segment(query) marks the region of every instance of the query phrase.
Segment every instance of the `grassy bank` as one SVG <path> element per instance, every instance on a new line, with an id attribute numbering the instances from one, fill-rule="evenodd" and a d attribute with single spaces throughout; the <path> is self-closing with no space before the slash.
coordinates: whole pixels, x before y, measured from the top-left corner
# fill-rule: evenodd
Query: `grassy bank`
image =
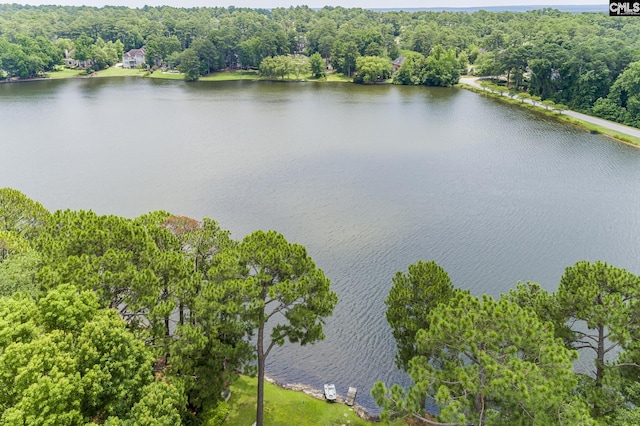
<path id="1" fill-rule="evenodd" d="M 172 72 L 165 72 L 161 71 L 157 70 L 159 71 L 155 71 L 152 73 L 147 73 L 146 77 L 157 79 L 176 80 L 184 80 L 184 74 L 180 73 Z"/>
<path id="2" fill-rule="evenodd" d="M 596 133 L 604 135 L 633 146 L 640 147 L 640 138 L 629 135 L 623 135 L 614 130 L 610 129 L 572 117 L 560 114 L 555 114 L 555 118 L 565 122 L 579 126 L 593 133 Z"/>
<path id="3" fill-rule="evenodd" d="M 239 70 L 237 71 L 225 71 L 215 72 L 207 75 L 200 78 L 200 81 L 226 81 L 249 80 L 259 80 L 264 78 L 259 75 L 257 71 L 251 70 Z"/>
<path id="4" fill-rule="evenodd" d="M 347 77 L 342 74 L 333 72 L 329 73 L 324 77 L 315 78 L 311 75 L 301 76 L 297 79 L 294 74 L 285 79 L 277 78 L 270 79 L 267 77 L 259 75 L 258 71 L 254 70 L 238 70 L 236 71 L 221 71 L 212 73 L 199 79 L 201 81 L 226 81 L 249 80 L 253 80 L 294 81 L 334 82 L 353 82 L 352 78 Z"/>
<path id="5" fill-rule="evenodd" d="M 127 69 L 119 67 L 111 67 L 106 69 L 98 71 L 93 74 L 94 77 L 109 77 L 130 76 L 145 76 L 146 72 L 145 70 L 135 69 Z"/>
<path id="6" fill-rule="evenodd" d="M 78 77 L 83 72 L 76 69 L 71 69 L 62 67 L 58 67 L 55 71 L 49 72 L 45 74 L 45 78 L 58 79 L 62 79 Z"/>
<path id="7" fill-rule="evenodd" d="M 520 99 L 507 97 L 492 91 L 479 89 L 462 83 L 460 87 L 498 99 L 504 102 L 522 107 L 547 116 L 562 122 L 568 123 L 584 129 L 592 133 L 598 133 L 625 143 L 635 146 L 640 147 L 640 138 L 629 135 L 623 135 L 616 131 L 588 122 L 562 114 L 562 112 L 544 106 L 534 105 L 524 102 Z"/>
<path id="8" fill-rule="evenodd" d="M 176 72 L 170 72 L 156 71 L 152 73 L 146 70 L 134 69 L 126 69 L 119 67 L 112 67 L 95 72 L 91 77 L 107 77 L 128 76 L 147 77 L 156 79 L 179 80 L 184 80 L 184 74 Z M 198 81 L 227 81 L 250 80 L 271 80 L 268 78 L 260 75 L 257 70 L 236 70 L 234 71 L 221 71 L 212 73 L 201 77 Z M 294 75 L 282 80 L 278 78 L 272 80 L 283 81 L 304 81 L 327 82 L 352 82 L 352 79 L 342 74 L 334 72 L 330 72 L 324 77 L 317 79 L 309 75 L 296 79 Z M 82 76 L 86 76 L 81 70 L 59 67 L 58 70 L 46 74 L 46 78 L 57 79 L 73 78 Z"/>
<path id="9" fill-rule="evenodd" d="M 287 390 L 265 381 L 265 424 L 277 426 L 302 425 L 314 426 L 337 425 L 349 425 L 362 426 L 379 424 L 363 420 L 357 416 L 353 409 L 342 403 L 331 403 L 311 397 L 302 392 Z M 257 379 L 241 376 L 237 382 L 231 386 L 232 395 L 229 401 L 230 409 L 225 425 L 252 425 L 255 419 Z M 390 424 L 395 426 L 406 425 L 401 419 Z M 213 422 L 207 422 L 206 426 L 213 426 Z"/>

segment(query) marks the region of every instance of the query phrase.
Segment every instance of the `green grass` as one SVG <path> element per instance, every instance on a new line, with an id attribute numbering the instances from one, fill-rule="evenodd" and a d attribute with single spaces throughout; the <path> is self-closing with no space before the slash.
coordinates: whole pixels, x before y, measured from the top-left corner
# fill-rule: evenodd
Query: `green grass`
<path id="1" fill-rule="evenodd" d="M 314 398 L 301 392 L 287 390 L 265 381 L 265 397 L 264 424 L 272 426 L 283 426 L 298 425 L 319 426 L 340 425 L 361 426 L 379 424 L 366 421 L 358 417 L 352 408 L 342 403 L 331 403 Z M 231 388 L 230 410 L 225 425 L 252 425 L 255 420 L 257 379 L 241 376 Z M 405 424 L 401 419 L 390 424 L 397 426 Z M 206 426 L 212 426 L 212 423 L 205 423 Z"/>
<path id="2" fill-rule="evenodd" d="M 248 71 L 242 70 L 236 71 L 224 71 L 212 73 L 206 76 L 201 77 L 199 81 L 224 81 L 247 80 L 257 80 L 264 79 L 260 76 L 259 76 L 257 71 L 249 70 Z"/>
<path id="3" fill-rule="evenodd" d="M 610 129 L 572 117 L 571 117 L 555 113 L 556 118 L 561 120 L 584 128 L 588 130 L 593 133 L 598 133 L 625 143 L 636 146 L 640 146 L 640 138 L 629 135 L 621 135 L 614 130 Z"/>
<path id="4" fill-rule="evenodd" d="M 332 73 L 328 73 L 326 77 L 326 81 L 331 82 L 353 82 L 353 78 L 352 77 L 348 77 L 343 74 L 335 72 L 330 72 Z"/>
<path id="5" fill-rule="evenodd" d="M 62 67 L 58 67 L 55 71 L 49 72 L 45 74 L 45 77 L 53 79 L 60 79 L 71 78 L 79 76 L 83 72 L 82 70 L 72 69 Z"/>
<path id="6" fill-rule="evenodd" d="M 127 69 L 111 67 L 107 69 L 96 72 L 94 76 L 101 77 L 132 76 L 147 77 L 156 79 L 179 80 L 184 80 L 184 74 L 180 73 L 166 73 L 158 70 L 152 73 L 147 72 L 146 70 L 132 69 Z M 238 70 L 236 71 L 225 71 L 215 72 L 200 78 L 199 81 L 226 81 L 249 80 L 270 80 L 266 77 L 260 76 L 257 70 Z M 300 79 L 306 81 L 339 82 L 352 82 L 352 79 L 347 77 L 342 74 L 332 72 L 327 74 L 327 76 L 319 79 L 315 79 L 310 76 Z M 66 69 L 61 68 L 60 70 L 46 74 L 50 78 L 73 78 L 81 75 L 82 71 L 78 70 Z M 283 81 L 296 81 L 295 76 L 291 76 Z M 279 78 L 273 80 L 281 81 Z"/>
<path id="7" fill-rule="evenodd" d="M 111 67 L 106 69 L 95 72 L 95 76 L 100 77 L 104 77 L 127 76 L 144 76 L 147 70 L 131 69 L 126 69 L 118 67 Z"/>
<path id="8" fill-rule="evenodd" d="M 248 80 L 269 80 L 269 78 L 259 75 L 258 71 L 252 70 L 240 70 L 236 71 L 224 71 L 212 73 L 199 79 L 201 81 L 225 81 Z M 298 80 L 297 80 L 293 74 L 283 80 L 279 77 L 271 79 L 275 81 L 307 81 L 332 82 L 352 82 L 352 78 L 347 77 L 342 74 L 332 72 L 327 74 L 326 76 L 318 79 L 314 78 L 310 75 L 302 77 Z"/>
<path id="9" fill-rule="evenodd" d="M 150 78 L 158 79 L 177 80 L 184 80 L 184 74 L 180 73 L 171 73 L 163 72 L 159 70 L 157 70 L 147 76 Z"/>

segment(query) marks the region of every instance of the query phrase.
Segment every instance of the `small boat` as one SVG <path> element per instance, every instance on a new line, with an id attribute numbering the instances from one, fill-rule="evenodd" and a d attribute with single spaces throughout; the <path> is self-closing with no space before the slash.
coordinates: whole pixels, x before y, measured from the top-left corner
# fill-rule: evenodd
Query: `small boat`
<path id="1" fill-rule="evenodd" d="M 336 389 L 334 384 L 324 384 L 324 392 L 326 400 L 331 401 L 335 401 L 336 399 Z"/>

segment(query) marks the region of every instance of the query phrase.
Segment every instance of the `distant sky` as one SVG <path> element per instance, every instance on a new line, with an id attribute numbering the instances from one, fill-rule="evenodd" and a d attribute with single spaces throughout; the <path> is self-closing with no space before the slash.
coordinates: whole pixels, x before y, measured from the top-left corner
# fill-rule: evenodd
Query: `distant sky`
<path id="1" fill-rule="evenodd" d="M 179 7 L 207 6 L 211 7 L 218 6 L 227 7 L 231 5 L 238 7 L 262 8 L 285 7 L 300 5 L 306 5 L 313 8 L 320 8 L 327 5 L 332 6 L 371 8 L 411 8 L 444 7 L 471 7 L 517 5 L 592 5 L 597 4 L 608 5 L 608 1 L 604 0 L 448 0 L 317 0 L 192 0 L 48 0 L 40 1 L 0 0 L 0 3 L 14 3 L 35 5 L 50 4 L 79 6 L 84 5 L 101 7 L 105 5 L 124 6 L 137 8 L 146 5 L 154 6 L 165 5 Z"/>

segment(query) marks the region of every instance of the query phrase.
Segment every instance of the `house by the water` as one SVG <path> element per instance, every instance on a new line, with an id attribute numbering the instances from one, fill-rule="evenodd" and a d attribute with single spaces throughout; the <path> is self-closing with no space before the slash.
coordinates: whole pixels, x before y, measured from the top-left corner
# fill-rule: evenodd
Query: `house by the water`
<path id="1" fill-rule="evenodd" d="M 123 59 L 122 63 L 123 68 L 127 68 L 132 69 L 137 67 L 140 65 L 145 64 L 145 51 L 144 47 L 139 49 L 134 49 L 130 50 L 123 55 Z"/>

